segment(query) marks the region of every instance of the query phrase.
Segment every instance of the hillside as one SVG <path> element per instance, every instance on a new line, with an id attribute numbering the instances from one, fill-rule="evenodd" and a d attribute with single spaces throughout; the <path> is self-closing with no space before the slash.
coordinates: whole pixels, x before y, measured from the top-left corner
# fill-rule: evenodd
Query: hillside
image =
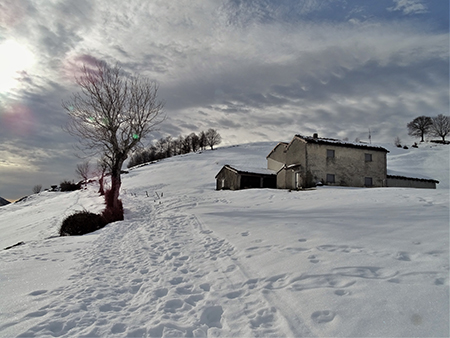
<path id="1" fill-rule="evenodd" d="M 20 203 L 11 204 L 0 209 L 0 248 L 6 247 L 24 240 L 25 244 L 0 252 L 0 336 L 101 336 L 116 337 L 193 336 L 197 337 L 288 336 L 449 336 L 449 158 L 448 147 L 427 144 L 418 149 L 403 150 L 390 147 L 388 165 L 390 169 L 409 174 L 424 175 L 441 181 L 436 190 L 388 188 L 364 188 L 319 187 L 315 190 L 299 192 L 269 189 L 234 191 L 215 191 L 214 177 L 225 163 L 250 167 L 266 167 L 265 157 L 275 143 L 256 143 L 179 156 L 131 170 L 123 179 L 122 196 L 126 212 L 124 221 L 111 224 L 95 233 L 80 237 L 55 237 L 62 219 L 75 210 L 85 209 L 96 212 L 102 210 L 102 201 L 95 192 L 97 187 L 70 193 L 39 193 Z"/>
<path id="2" fill-rule="evenodd" d="M 0 198 L 0 206 L 6 205 L 10 203 L 9 201 L 1 197 Z"/>

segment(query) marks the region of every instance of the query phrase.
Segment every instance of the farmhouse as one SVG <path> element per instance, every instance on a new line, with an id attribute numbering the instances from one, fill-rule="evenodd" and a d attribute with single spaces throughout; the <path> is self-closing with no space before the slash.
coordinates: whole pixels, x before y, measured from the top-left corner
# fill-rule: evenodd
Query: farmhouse
<path id="1" fill-rule="evenodd" d="M 273 188 L 299 190 L 324 184 L 338 186 L 361 187 L 407 187 L 435 189 L 438 181 L 425 178 L 417 178 L 388 174 L 387 167 L 387 156 L 388 150 L 382 147 L 369 144 L 348 142 L 327 138 L 319 138 L 317 134 L 311 136 L 295 135 L 291 142 L 279 142 L 267 156 L 267 169 L 238 169 L 229 165 L 225 165 L 216 176 L 216 190 L 225 189 L 237 190 L 247 188 Z"/>
<path id="2" fill-rule="evenodd" d="M 298 189 L 311 187 L 321 184 L 358 187 L 379 187 L 386 186 L 387 166 L 386 156 L 388 152 L 385 148 L 361 143 L 351 143 L 333 139 L 320 138 L 315 134 L 311 137 L 295 135 L 290 143 L 280 143 L 267 155 L 267 162 L 268 168 L 277 172 L 277 188 Z"/>

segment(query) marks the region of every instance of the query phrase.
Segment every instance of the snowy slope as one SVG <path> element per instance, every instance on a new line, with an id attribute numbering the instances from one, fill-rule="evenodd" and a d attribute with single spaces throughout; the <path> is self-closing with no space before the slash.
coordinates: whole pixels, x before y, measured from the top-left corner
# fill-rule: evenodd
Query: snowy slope
<path id="1" fill-rule="evenodd" d="M 114 223 L 88 236 L 65 238 L 54 237 L 64 216 L 82 208 L 97 212 L 103 207 L 94 185 L 85 191 L 66 193 L 41 193 L 22 203 L 5 206 L 0 209 L 0 248 L 22 241 L 26 243 L 0 253 L 0 336 L 109 336 L 113 337 L 234 336 L 449 336 L 449 164 L 448 147 L 436 145 L 407 150 L 391 148 L 387 164 L 391 169 L 409 174 L 422 174 L 441 181 L 436 190 L 385 188 L 372 189 L 327 187 L 301 192 L 269 189 L 237 191 L 215 191 L 214 177 L 225 163 L 245 167 L 265 167 L 265 157 L 276 144 L 258 143 L 175 157 L 130 171 L 123 179 L 122 196 L 126 210 L 125 221 Z"/>
<path id="2" fill-rule="evenodd" d="M 5 199 L 4 200 L 1 196 L 0 198 L 0 206 L 6 205 L 10 203 L 10 202 Z"/>

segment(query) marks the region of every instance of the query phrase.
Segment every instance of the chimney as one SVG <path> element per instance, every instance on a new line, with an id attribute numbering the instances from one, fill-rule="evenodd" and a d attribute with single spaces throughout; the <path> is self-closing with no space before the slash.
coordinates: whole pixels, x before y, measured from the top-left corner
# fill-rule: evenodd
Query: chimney
<path id="1" fill-rule="evenodd" d="M 314 133 L 313 136 L 314 139 L 317 139 L 318 137 L 318 133 Z"/>

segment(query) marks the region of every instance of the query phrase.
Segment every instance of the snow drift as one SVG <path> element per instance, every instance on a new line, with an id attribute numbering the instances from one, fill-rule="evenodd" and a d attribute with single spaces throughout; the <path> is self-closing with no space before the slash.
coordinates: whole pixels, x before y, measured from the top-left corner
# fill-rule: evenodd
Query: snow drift
<path id="1" fill-rule="evenodd" d="M 135 169 L 123 177 L 122 197 L 125 208 L 125 220 L 110 224 L 98 231 L 81 237 L 56 237 L 63 218 L 75 210 L 98 212 L 104 207 L 95 187 L 69 193 L 43 192 L 20 203 L 11 204 L 0 208 L 1 249 L 24 240 L 25 244 L 0 252 L 0 336 L 79 337 L 111 336 L 150 337 L 193 336 L 197 337 L 242 336 L 449 336 L 449 180 L 448 147 L 428 144 L 409 150 L 389 148 L 388 165 L 392 170 L 428 176 L 441 181 L 436 190 L 388 188 L 360 188 L 320 187 L 315 190 L 298 192 L 270 189 L 233 191 L 215 191 L 214 175 L 230 160 L 244 167 L 265 167 L 265 157 L 276 144 L 258 143 L 175 157 Z"/>

